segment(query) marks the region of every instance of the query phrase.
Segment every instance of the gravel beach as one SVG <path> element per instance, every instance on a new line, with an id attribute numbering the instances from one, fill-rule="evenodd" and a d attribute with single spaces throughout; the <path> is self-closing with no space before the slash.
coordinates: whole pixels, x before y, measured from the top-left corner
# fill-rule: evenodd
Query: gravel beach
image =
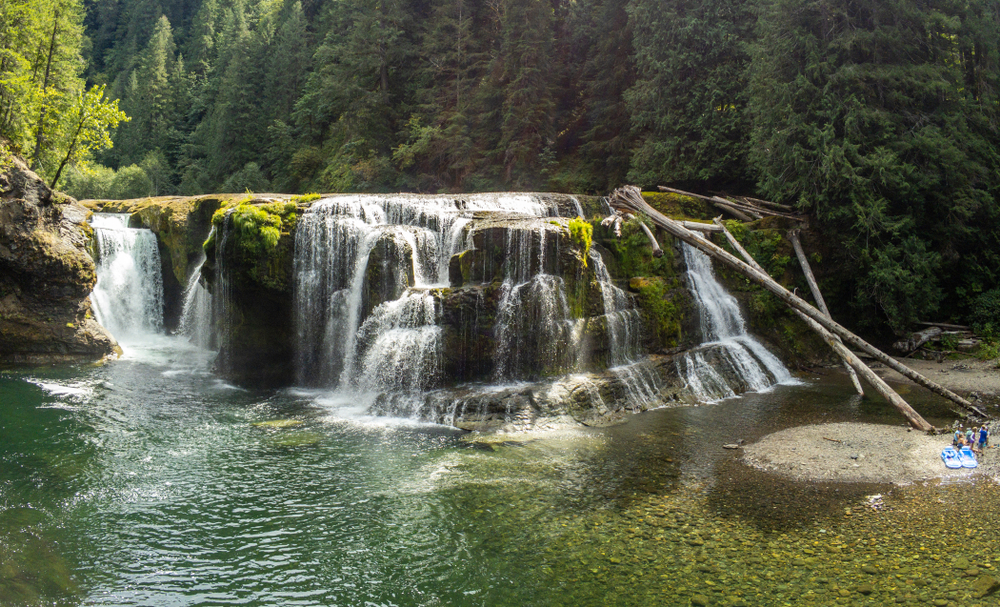
<path id="1" fill-rule="evenodd" d="M 897 426 L 857 423 L 837 423 L 801 426 L 773 433 L 755 443 L 744 447 L 742 461 L 751 466 L 798 480 L 815 481 L 893 483 L 902 484 L 931 479 L 956 480 L 977 477 L 1000 479 L 1000 449 L 996 449 L 997 441 L 990 437 L 994 446 L 980 456 L 978 468 L 953 470 L 945 467 L 940 455 L 942 449 L 951 444 L 951 433 L 933 436 L 909 428 L 902 422 Z M 1000 393 L 1000 372 L 996 367 L 996 361 L 944 361 L 907 360 L 902 362 L 935 382 L 966 396 L 972 395 L 991 410 Z M 874 364 L 873 369 L 891 383 L 913 383 L 894 371 Z"/>
<path id="2" fill-rule="evenodd" d="M 890 483 L 901 484 L 937 478 L 948 479 L 970 478 L 974 475 L 1000 477 L 1000 450 L 991 447 L 979 460 L 978 469 L 947 469 L 940 456 L 941 450 L 951 444 L 951 435 L 931 436 L 905 427 L 857 423 L 831 423 L 791 428 L 768 435 L 761 440 L 744 448 L 743 461 L 749 465 L 799 480 L 818 481 Z"/>

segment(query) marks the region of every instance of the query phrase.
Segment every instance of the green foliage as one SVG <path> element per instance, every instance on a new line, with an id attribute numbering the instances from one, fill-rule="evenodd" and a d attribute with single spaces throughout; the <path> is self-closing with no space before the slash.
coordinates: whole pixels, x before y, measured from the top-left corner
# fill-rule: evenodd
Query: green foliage
<path id="1" fill-rule="evenodd" d="M 583 249 L 583 264 L 585 268 L 587 264 L 587 259 L 593 240 L 593 226 L 588 222 L 580 218 L 570 218 L 568 226 L 571 239 Z"/>
<path id="2" fill-rule="evenodd" d="M 232 235 L 235 239 L 238 248 L 246 258 L 255 258 L 263 256 L 276 247 L 281 235 L 281 218 L 270 213 L 261 207 L 247 204 L 241 204 L 234 209 L 231 214 Z"/>
<path id="3" fill-rule="evenodd" d="M 747 225 L 741 222 L 733 220 L 728 220 L 724 222 L 728 230 L 747 251 L 753 259 L 762 266 L 772 278 L 779 280 L 783 277 L 793 254 L 791 246 L 784 238 L 779 230 L 773 229 L 749 229 Z M 740 253 L 735 252 L 726 241 L 722 246 L 735 256 L 740 257 Z"/>
<path id="4" fill-rule="evenodd" d="M 664 347 L 677 347 L 681 337 L 681 324 L 682 316 L 680 308 L 669 295 L 670 291 L 678 287 L 677 280 L 669 280 L 660 276 L 651 277 L 636 277 L 631 279 L 629 286 L 632 291 L 636 292 L 639 305 L 647 319 L 647 325 L 651 327 L 655 336 L 657 343 Z"/>
<path id="5" fill-rule="evenodd" d="M 311 202 L 322 198 L 322 195 L 318 193 L 313 192 L 297 196 L 293 196 L 290 201 L 294 204 Z"/>
<path id="6" fill-rule="evenodd" d="M 233 174 L 224 181 L 221 187 L 222 191 L 227 192 L 238 192 L 249 191 L 264 192 L 269 190 L 270 186 L 259 165 L 255 162 L 249 162 L 240 170 Z"/>
<path id="7" fill-rule="evenodd" d="M 625 95 L 636 139 L 629 179 L 644 185 L 685 182 L 705 182 L 724 183 L 743 180 L 746 176 L 746 140 L 751 121 L 746 108 L 747 69 L 750 59 L 747 46 L 753 35 L 754 19 L 752 4 L 735 0 L 683 0 L 667 3 L 656 0 L 635 0 L 628 5 L 634 30 L 638 78 Z"/>
<path id="8" fill-rule="evenodd" d="M 968 318 L 969 323 L 977 334 L 989 340 L 995 340 L 1000 338 L 1000 287 L 981 294 L 974 299 L 971 306 L 971 312 Z"/>
<path id="9" fill-rule="evenodd" d="M 663 257 L 659 258 L 654 257 L 648 240 L 640 229 L 639 224 L 642 219 L 633 218 L 622 225 L 621 238 L 616 240 L 612 235 L 605 232 L 600 242 L 614 253 L 622 275 L 631 276 L 672 276 L 673 272 L 671 250 L 665 248 Z M 602 232 L 607 229 L 601 228 Z"/>
<path id="10" fill-rule="evenodd" d="M 149 176 L 144 168 L 134 164 L 115 170 L 98 164 L 82 163 L 72 167 L 67 171 L 63 186 L 66 192 L 78 199 L 130 199 L 157 195 L 154 182 Z"/>
<path id="11" fill-rule="evenodd" d="M 764 196 L 793 203 L 815 215 L 843 240 L 849 264 L 843 272 L 854 279 L 854 312 L 870 325 L 886 321 L 896 331 L 904 330 L 908 322 L 936 312 L 951 294 L 980 292 L 997 283 L 997 234 L 976 228 L 998 218 L 995 178 L 1000 162 L 997 152 L 997 15 L 985 2 L 953 3 L 942 0 L 918 3 L 907 0 L 861 4 L 840 0 L 774 0 L 764 4 L 751 68 L 750 105 L 754 120 L 749 156 Z"/>

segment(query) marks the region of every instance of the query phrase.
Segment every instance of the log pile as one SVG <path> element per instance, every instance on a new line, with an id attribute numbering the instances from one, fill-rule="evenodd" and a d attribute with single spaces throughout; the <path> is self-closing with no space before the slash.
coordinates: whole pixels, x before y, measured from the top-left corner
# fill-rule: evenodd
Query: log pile
<path id="1" fill-rule="evenodd" d="M 751 221 L 761 219 L 766 216 L 773 216 L 782 217 L 802 222 L 806 222 L 806 217 L 796 213 L 794 208 L 790 206 L 748 197 L 721 197 L 717 195 L 706 196 L 664 186 L 658 186 L 659 190 L 704 200 L 742 221 Z"/>

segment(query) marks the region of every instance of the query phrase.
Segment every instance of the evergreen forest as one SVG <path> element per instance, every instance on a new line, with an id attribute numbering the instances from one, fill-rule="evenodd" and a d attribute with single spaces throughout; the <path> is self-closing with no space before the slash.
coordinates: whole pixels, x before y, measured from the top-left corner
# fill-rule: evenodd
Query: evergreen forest
<path id="1" fill-rule="evenodd" d="M 1000 0 L 47 0 L 0 0 L 0 137 L 52 185 L 80 198 L 235 192 L 327 192 L 536 190 L 602 194 L 624 183 L 750 195 L 794 205 L 835 241 L 849 305 L 857 319 L 901 331 L 915 319 L 971 322 L 988 335 L 1000 325 Z"/>

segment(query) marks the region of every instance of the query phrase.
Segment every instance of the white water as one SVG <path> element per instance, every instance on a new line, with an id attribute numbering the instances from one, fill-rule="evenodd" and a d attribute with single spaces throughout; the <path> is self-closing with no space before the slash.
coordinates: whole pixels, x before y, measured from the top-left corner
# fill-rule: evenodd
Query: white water
<path id="1" fill-rule="evenodd" d="M 447 285 L 450 257 L 466 248 L 465 229 L 475 211 L 504 211 L 536 216 L 557 216 L 556 203 L 529 194 L 478 194 L 457 198 L 398 195 L 340 196 L 316 202 L 301 218 L 297 229 L 294 266 L 298 382 L 363 389 L 410 390 L 429 381 L 414 378 L 428 372 L 433 380 L 440 357 L 440 329 L 437 325 L 437 307 L 427 288 Z M 388 352 L 390 343 L 400 347 L 406 354 Z"/>
<path id="2" fill-rule="evenodd" d="M 201 260 L 194 268 L 188 280 L 184 293 L 184 299 L 181 317 L 177 333 L 188 338 L 191 343 L 201 348 L 208 349 L 214 349 L 215 345 L 214 322 L 213 323 L 214 304 L 211 292 L 203 286 L 200 280 L 202 267 L 205 261 L 203 256 Z"/>
<path id="3" fill-rule="evenodd" d="M 702 336 L 705 341 L 700 348 L 678 359 L 678 371 L 698 399 L 710 402 L 734 396 L 743 391 L 763 391 L 778 383 L 795 383 L 794 379 L 778 358 L 748 333 L 736 299 L 717 281 L 709 257 L 685 243 L 683 249 L 690 289 L 699 310 Z M 728 366 L 732 375 L 739 378 L 744 386 L 734 386 L 706 358 L 707 348 L 712 348 L 718 356 L 718 364 Z"/>
<path id="4" fill-rule="evenodd" d="M 525 194 L 486 194 L 457 198 L 396 195 L 339 196 L 317 202 L 301 217 L 297 228 L 294 265 L 297 354 L 296 365 L 299 383 L 350 391 L 364 401 L 379 393 L 410 394 L 393 409 L 421 408 L 420 393 L 441 380 L 442 344 L 441 310 L 432 288 L 446 286 L 451 256 L 473 246 L 466 229 L 475 211 L 498 211 L 536 217 L 557 216 L 560 210 L 548 199 Z M 566 228 L 540 221 L 536 229 L 513 229 L 506 232 L 499 303 L 491 333 L 495 336 L 494 379 L 500 382 L 514 382 L 536 376 L 576 372 L 584 365 L 610 367 L 628 384 L 629 400 L 655 399 L 658 385 L 652 375 L 630 367 L 641 355 L 639 341 L 641 321 L 631 296 L 614 285 L 599 254 L 591 252 L 605 311 L 597 320 L 607 333 L 607 350 L 594 362 L 581 355 L 581 339 L 590 319 L 574 317 L 568 304 L 563 277 L 544 272 L 557 260 L 547 260 L 547 240 Z M 578 202 L 569 214 L 582 215 Z M 485 267 L 483 274 L 491 277 L 495 272 Z"/>
<path id="5" fill-rule="evenodd" d="M 150 230 L 127 228 L 129 214 L 95 213 L 90 221 L 95 233 L 98 256 L 96 273 L 97 279 L 91 298 L 96 319 L 122 344 L 135 343 L 163 331 L 163 295 L 160 258 L 154 234 Z"/>

